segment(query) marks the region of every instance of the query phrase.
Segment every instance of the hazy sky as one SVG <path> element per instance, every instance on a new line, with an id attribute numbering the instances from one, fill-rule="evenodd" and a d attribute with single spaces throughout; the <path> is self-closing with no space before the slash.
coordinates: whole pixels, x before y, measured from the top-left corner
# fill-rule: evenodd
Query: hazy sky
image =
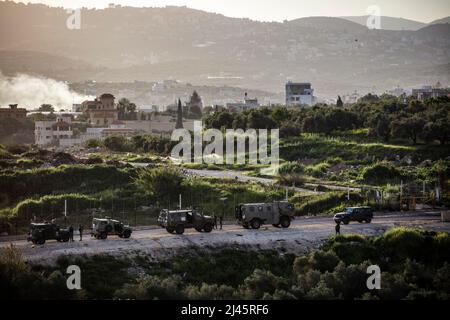
<path id="1" fill-rule="evenodd" d="M 367 8 L 372 5 L 378 5 L 381 10 L 381 15 L 406 18 L 424 22 L 430 22 L 450 15 L 450 0 L 444 0 L 329 0 L 29 0 L 25 0 L 20 2 L 44 3 L 53 6 L 59 6 L 75 8 L 80 7 L 93 7 L 102 8 L 106 7 L 111 3 L 141 7 L 159 7 L 168 5 L 185 6 L 206 11 L 220 13 L 232 17 L 247 17 L 255 20 L 270 21 L 281 21 L 285 19 L 291 20 L 297 18 L 309 16 L 335 16 L 358 15 L 366 15 Z"/>

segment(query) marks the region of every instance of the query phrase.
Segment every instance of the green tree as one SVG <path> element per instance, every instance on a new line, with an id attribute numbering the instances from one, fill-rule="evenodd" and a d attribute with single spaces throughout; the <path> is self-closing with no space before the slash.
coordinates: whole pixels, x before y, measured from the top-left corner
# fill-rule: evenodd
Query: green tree
<path id="1" fill-rule="evenodd" d="M 157 199 L 171 199 L 176 200 L 181 192 L 182 190 L 183 175 L 177 168 L 171 167 L 160 167 L 150 169 L 148 168 L 142 169 L 139 173 L 135 181 L 136 185 L 147 194 Z"/>
<path id="2" fill-rule="evenodd" d="M 43 104 L 39 107 L 38 111 L 45 112 L 49 112 L 53 113 L 55 111 L 54 107 L 50 104 Z"/>
<path id="3" fill-rule="evenodd" d="M 393 126 L 393 134 L 403 138 L 407 138 L 411 140 L 413 144 L 416 144 L 418 139 L 420 135 L 423 131 L 425 124 L 425 120 L 416 114 L 415 116 L 404 118 L 396 121 Z"/>
<path id="4" fill-rule="evenodd" d="M 388 142 L 390 138 L 391 134 L 391 125 L 390 121 L 388 117 L 384 115 L 381 115 L 376 122 L 376 128 L 375 128 L 377 136 L 381 138 L 386 142 Z"/>
<path id="5" fill-rule="evenodd" d="M 450 118 L 442 118 L 436 120 L 432 122 L 428 122 L 424 127 L 424 137 L 426 141 L 431 142 L 435 140 L 439 141 L 441 145 L 445 145 L 450 139 Z"/>

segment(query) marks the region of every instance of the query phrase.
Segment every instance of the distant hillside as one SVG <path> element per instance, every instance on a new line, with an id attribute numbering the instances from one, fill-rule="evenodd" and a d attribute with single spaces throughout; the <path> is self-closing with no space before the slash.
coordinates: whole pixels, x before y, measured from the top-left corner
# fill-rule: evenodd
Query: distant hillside
<path id="1" fill-rule="evenodd" d="M 283 92 L 286 80 L 311 81 L 319 96 L 335 97 L 339 94 L 356 90 L 363 92 L 372 91 L 383 91 L 399 85 L 406 86 L 435 82 L 435 76 L 428 74 L 412 74 L 413 70 L 447 64 L 450 60 L 450 34 L 438 28 L 415 31 L 369 30 L 363 25 L 340 18 L 316 17 L 298 19 L 284 23 L 255 21 L 235 18 L 182 7 L 148 8 L 117 7 L 100 10 L 82 9 L 81 30 L 70 30 L 65 26 L 68 15 L 63 8 L 53 8 L 38 4 L 21 4 L 3 0 L 0 4 L 0 51 L 35 52 L 31 55 L 19 54 L 10 56 L 7 61 L 0 64 L 1 70 L 8 73 L 25 70 L 68 81 L 81 81 L 89 79 L 105 82 L 146 81 L 159 81 L 165 79 L 177 79 L 184 82 L 216 86 L 226 85 L 257 89 L 273 92 Z M 450 82 L 450 75 L 446 73 L 438 79 L 444 84 Z"/>
<path id="2" fill-rule="evenodd" d="M 386 30 L 412 30 L 414 31 L 424 27 L 428 24 L 412 20 L 401 18 L 381 16 L 381 29 Z M 357 23 L 366 27 L 369 16 L 353 16 L 341 17 L 344 19 Z"/>
<path id="3" fill-rule="evenodd" d="M 362 32 L 367 30 L 364 24 L 362 27 L 360 24 L 350 21 L 346 19 L 331 17 L 307 17 L 289 21 L 287 24 L 291 27 L 300 28 L 308 28 L 316 30 L 323 30 L 329 32 L 332 30 L 342 32 Z"/>
<path id="4" fill-rule="evenodd" d="M 432 24 L 421 29 L 416 32 L 417 35 L 423 39 L 427 39 L 440 38 L 445 39 L 446 37 L 450 37 L 450 24 L 446 23 L 447 24 Z"/>
<path id="5" fill-rule="evenodd" d="M 447 17 L 433 21 L 434 22 L 429 23 L 430 25 L 433 24 L 441 24 L 450 23 L 450 16 L 448 17 Z"/>
<path id="6" fill-rule="evenodd" d="M 4 75 L 11 76 L 17 73 L 21 73 L 33 75 L 40 75 L 53 78 L 59 80 L 64 80 L 68 79 L 75 80 L 78 76 L 80 80 L 84 80 L 86 75 L 93 75 L 99 73 L 103 68 L 95 67 L 84 61 L 76 60 L 61 56 L 58 56 L 42 52 L 24 51 L 0 51 L 0 69 Z"/>

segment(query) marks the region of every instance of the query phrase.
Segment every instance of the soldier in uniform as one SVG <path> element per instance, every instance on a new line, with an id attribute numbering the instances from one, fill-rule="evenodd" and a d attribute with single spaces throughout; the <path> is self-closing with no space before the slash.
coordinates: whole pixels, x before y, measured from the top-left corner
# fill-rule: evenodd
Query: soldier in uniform
<path id="1" fill-rule="evenodd" d="M 73 237 L 74 231 L 74 229 L 72 225 L 69 227 L 69 241 L 72 242 L 74 241 Z"/>
<path id="2" fill-rule="evenodd" d="M 83 226 L 80 224 L 79 227 L 79 232 L 80 240 L 78 241 L 82 241 Z"/>
<path id="3" fill-rule="evenodd" d="M 219 217 L 219 220 L 220 230 L 222 230 L 223 222 L 223 215 L 222 213 Z"/>
<path id="4" fill-rule="evenodd" d="M 340 235 L 340 222 L 336 224 L 335 228 L 336 236 L 339 235 Z"/>

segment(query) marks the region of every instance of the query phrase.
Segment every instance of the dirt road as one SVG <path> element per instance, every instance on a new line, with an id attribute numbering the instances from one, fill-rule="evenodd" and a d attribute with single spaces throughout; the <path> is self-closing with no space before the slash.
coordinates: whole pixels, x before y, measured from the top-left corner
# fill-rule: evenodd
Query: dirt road
<path id="1" fill-rule="evenodd" d="M 323 240 L 334 234 L 334 221 L 329 217 L 296 218 L 289 229 L 281 229 L 270 226 L 263 227 L 259 230 L 246 230 L 237 225 L 229 224 L 225 225 L 223 230 L 215 230 L 209 234 L 188 230 L 182 235 L 173 235 L 168 233 L 163 229 L 152 227 L 141 230 L 135 230 L 130 239 L 122 239 L 112 236 L 106 240 L 96 240 L 86 236 L 82 242 L 76 241 L 72 243 L 60 243 L 53 241 L 48 241 L 45 245 L 35 246 L 22 240 L 0 242 L 0 248 L 7 246 L 11 243 L 21 249 L 25 258 L 30 262 L 47 263 L 52 263 L 61 255 L 97 254 L 104 253 L 115 255 L 124 255 L 146 253 L 157 259 L 174 255 L 188 247 L 220 248 L 229 247 L 273 249 L 289 252 L 301 253 L 319 247 Z M 416 212 L 414 213 L 376 214 L 371 224 L 352 223 L 341 227 L 341 234 L 356 233 L 366 235 L 377 235 L 392 227 L 403 226 L 450 232 L 450 223 L 441 223 L 438 212 Z"/>

